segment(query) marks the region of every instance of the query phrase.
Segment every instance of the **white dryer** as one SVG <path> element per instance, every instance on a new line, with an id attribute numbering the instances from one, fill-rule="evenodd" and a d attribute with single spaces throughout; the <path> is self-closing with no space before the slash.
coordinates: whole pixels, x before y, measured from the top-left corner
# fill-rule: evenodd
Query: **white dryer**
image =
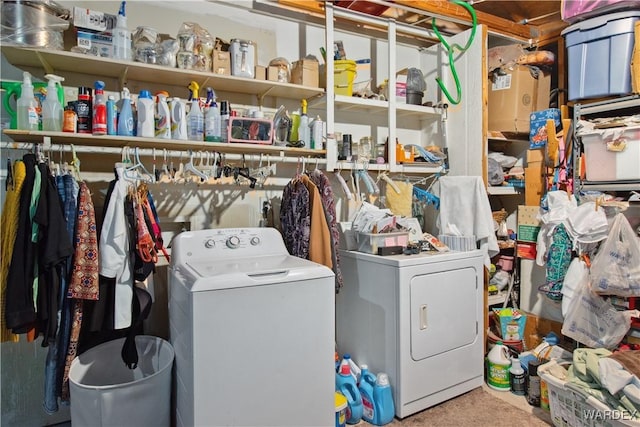
<path id="1" fill-rule="evenodd" d="M 341 251 L 341 267 L 344 277 L 344 286 L 336 297 L 336 330 L 338 351 L 350 353 L 357 363 L 366 363 L 371 372 L 385 372 L 389 375 L 397 417 L 402 418 L 478 387 L 483 384 L 483 253 L 477 251 L 408 255 L 381 256 L 352 251 Z"/>
<path id="2" fill-rule="evenodd" d="M 334 424 L 335 350 L 335 284 L 333 272 L 327 267 L 289 255 L 279 232 L 270 228 L 245 228 L 241 229 L 214 229 L 181 233 L 173 240 L 169 298 L 170 340 L 175 350 L 174 388 L 176 404 L 175 425 L 180 426 L 326 426 Z"/>

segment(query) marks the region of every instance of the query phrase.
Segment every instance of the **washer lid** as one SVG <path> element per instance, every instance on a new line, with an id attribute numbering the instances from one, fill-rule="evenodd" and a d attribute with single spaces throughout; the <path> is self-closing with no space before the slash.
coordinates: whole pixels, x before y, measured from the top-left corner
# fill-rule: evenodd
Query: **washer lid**
<path id="1" fill-rule="evenodd" d="M 314 262 L 289 255 L 285 256 L 279 255 L 277 256 L 265 256 L 250 258 L 240 258 L 215 261 L 195 261 L 187 262 L 185 266 L 188 274 L 192 276 L 194 280 L 186 280 L 192 283 L 190 287 L 192 292 L 209 290 L 222 289 L 309 280 L 319 278 L 333 277 L 333 271 L 327 267 Z"/>

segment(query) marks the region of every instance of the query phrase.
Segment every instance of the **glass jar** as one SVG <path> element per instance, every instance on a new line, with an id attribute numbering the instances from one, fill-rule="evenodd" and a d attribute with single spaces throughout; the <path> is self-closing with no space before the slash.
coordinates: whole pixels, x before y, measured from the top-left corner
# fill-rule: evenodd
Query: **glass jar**
<path id="1" fill-rule="evenodd" d="M 368 136 L 360 138 L 358 146 L 358 160 L 364 162 L 368 162 L 371 157 L 372 145 L 372 141 L 371 137 Z"/>

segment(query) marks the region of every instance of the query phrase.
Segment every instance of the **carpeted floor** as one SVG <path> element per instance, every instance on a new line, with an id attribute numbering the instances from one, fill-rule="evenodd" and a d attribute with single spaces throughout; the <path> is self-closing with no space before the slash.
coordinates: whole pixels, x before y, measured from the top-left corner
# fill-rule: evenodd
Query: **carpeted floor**
<path id="1" fill-rule="evenodd" d="M 387 426 L 394 427 L 486 427 L 547 427 L 552 424 L 542 419 L 549 419 L 547 414 L 538 408 L 529 408 L 524 398 L 503 392 L 492 392 L 485 387 L 479 387 L 469 392 L 401 420 L 396 419 Z M 356 425 L 362 427 L 370 425 L 363 421 Z"/>

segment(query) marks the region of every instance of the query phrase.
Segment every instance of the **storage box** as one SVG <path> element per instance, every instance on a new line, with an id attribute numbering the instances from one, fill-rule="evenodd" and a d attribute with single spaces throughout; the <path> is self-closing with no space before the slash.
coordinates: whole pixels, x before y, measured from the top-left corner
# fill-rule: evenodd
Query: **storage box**
<path id="1" fill-rule="evenodd" d="M 640 125 L 635 127 L 603 129 L 579 135 L 582 139 L 584 148 L 586 181 L 607 181 L 630 180 L 640 180 Z"/>
<path id="2" fill-rule="evenodd" d="M 385 247 L 399 246 L 406 247 L 408 243 L 408 232 L 379 233 L 378 234 L 359 232 L 357 235 L 358 247 L 358 251 L 373 254 L 378 254 L 378 248 Z"/>
<path id="3" fill-rule="evenodd" d="M 264 66 L 256 65 L 255 68 L 254 74 L 254 78 L 257 80 L 266 80 L 266 67 Z"/>
<path id="4" fill-rule="evenodd" d="M 273 138 L 273 121 L 266 119 L 243 117 L 231 117 L 229 121 L 228 134 L 228 141 L 232 143 L 272 144 Z"/>
<path id="5" fill-rule="evenodd" d="M 310 59 L 303 59 L 293 62 L 291 69 L 291 75 L 290 82 L 293 84 L 297 84 L 310 87 L 319 87 L 319 65 L 318 61 Z"/>
<path id="6" fill-rule="evenodd" d="M 581 99 L 603 97 L 627 94 L 631 93 L 631 70 L 630 65 L 634 43 L 634 23 L 640 19 L 640 10 L 634 10 L 608 14 L 585 20 L 570 26 L 562 31 L 567 49 L 568 77 L 568 99 L 572 101 Z"/>
<path id="7" fill-rule="evenodd" d="M 336 95 L 352 96 L 353 90 L 353 84 L 356 72 L 356 62 L 349 60 L 334 60 L 334 86 Z"/>
<path id="8" fill-rule="evenodd" d="M 551 79 L 550 75 L 539 72 L 536 79 L 532 74 L 530 68 L 522 65 L 518 65 L 512 70 L 506 70 L 504 75 L 498 75 L 494 73 L 493 78 L 489 83 L 488 106 L 488 130 L 515 133 L 530 133 L 530 116 L 532 112 L 548 109 L 551 85 Z"/>
<path id="9" fill-rule="evenodd" d="M 73 7 L 73 26 L 96 31 L 109 31 L 115 29 L 117 22 L 117 16 L 114 14 L 105 13 L 85 8 Z"/>
<path id="10" fill-rule="evenodd" d="M 531 206 L 519 205 L 517 211 L 517 240 L 525 242 L 537 242 L 537 236 L 540 230 L 540 221 L 536 218 L 539 210 L 539 206 Z"/>
<path id="11" fill-rule="evenodd" d="M 112 36 L 108 33 L 104 33 L 73 27 L 65 32 L 64 40 L 65 50 L 70 50 L 72 47 L 77 46 L 87 49 L 91 54 L 102 57 L 112 58 L 114 53 L 113 49 Z"/>
<path id="12" fill-rule="evenodd" d="M 231 75 L 231 63 L 230 54 L 228 51 L 214 50 L 212 54 L 212 69 L 214 74 Z"/>
<path id="13" fill-rule="evenodd" d="M 561 123 L 561 113 L 559 109 L 555 108 L 532 112 L 530 118 L 530 122 L 529 141 L 531 149 L 539 148 L 545 146 L 547 142 L 547 120 L 554 120 L 556 129 L 559 130 Z"/>

